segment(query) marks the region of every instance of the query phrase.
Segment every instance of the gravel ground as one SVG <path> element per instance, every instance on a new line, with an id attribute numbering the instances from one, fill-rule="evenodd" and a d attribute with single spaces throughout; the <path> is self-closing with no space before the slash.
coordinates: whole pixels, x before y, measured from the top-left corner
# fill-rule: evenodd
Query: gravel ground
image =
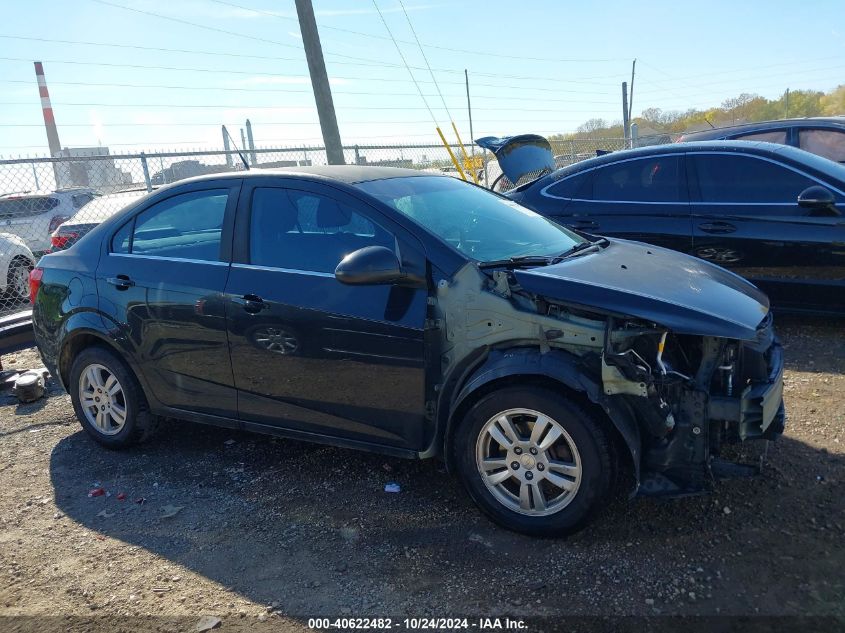
<path id="1" fill-rule="evenodd" d="M 478 514 L 454 479 L 435 461 L 415 462 L 184 423 L 169 423 L 151 443 L 127 452 L 110 452 L 89 441 L 74 418 L 69 398 L 53 384 L 48 397 L 27 406 L 4 394 L 0 402 L 0 616 L 34 616 L 4 621 L 45 630 L 61 621 L 47 616 L 84 616 L 86 622 L 144 622 L 152 628 L 192 630 L 202 614 L 221 618 L 221 630 L 305 629 L 311 616 L 588 615 L 594 616 L 811 615 L 845 617 L 845 493 L 845 330 L 842 322 L 783 318 L 778 329 L 786 347 L 787 433 L 769 448 L 761 477 L 722 482 L 714 495 L 667 501 L 619 499 L 582 532 L 566 540 L 534 539 L 503 531 Z M 6 369 L 39 366 L 34 349 L 3 357 Z M 384 493 L 387 482 L 400 483 L 400 494 Z M 760 450 L 747 448 L 743 458 L 759 460 Z M 108 495 L 88 497 L 99 484 Z"/>

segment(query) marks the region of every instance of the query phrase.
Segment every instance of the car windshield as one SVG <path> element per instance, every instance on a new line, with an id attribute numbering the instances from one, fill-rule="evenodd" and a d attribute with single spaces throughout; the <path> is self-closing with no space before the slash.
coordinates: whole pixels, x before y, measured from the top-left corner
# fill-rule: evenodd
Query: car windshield
<path id="1" fill-rule="evenodd" d="M 421 176 L 368 181 L 356 186 L 407 216 L 470 258 L 483 263 L 527 256 L 555 257 L 586 241 L 581 237 L 550 220 L 506 198 L 454 178 L 438 176 Z"/>

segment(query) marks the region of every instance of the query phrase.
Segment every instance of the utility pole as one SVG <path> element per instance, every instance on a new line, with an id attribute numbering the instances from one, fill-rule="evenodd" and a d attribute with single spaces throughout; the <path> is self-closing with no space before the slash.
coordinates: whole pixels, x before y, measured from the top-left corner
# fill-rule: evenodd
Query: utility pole
<path id="1" fill-rule="evenodd" d="M 471 152 L 474 158 L 474 138 L 472 116 L 470 95 L 468 77 L 468 72 L 465 68 L 465 83 L 466 87 L 467 103 L 469 123 L 470 130 Z"/>
<path id="2" fill-rule="evenodd" d="M 623 122 L 623 131 L 626 147 L 628 147 L 630 136 L 630 125 L 628 107 L 627 82 L 622 82 L 622 100 Z"/>
<path id="3" fill-rule="evenodd" d="M 629 100 L 628 107 L 628 118 L 630 122 L 632 119 L 633 98 L 634 90 L 634 83 L 635 75 L 636 59 L 634 59 L 632 65 L 632 70 L 631 79 Z"/>
<path id="4" fill-rule="evenodd" d="M 301 33 L 310 75 L 328 163 L 340 165 L 345 164 L 343 150 L 329 83 L 313 8 L 311 0 L 295 0 Z"/>

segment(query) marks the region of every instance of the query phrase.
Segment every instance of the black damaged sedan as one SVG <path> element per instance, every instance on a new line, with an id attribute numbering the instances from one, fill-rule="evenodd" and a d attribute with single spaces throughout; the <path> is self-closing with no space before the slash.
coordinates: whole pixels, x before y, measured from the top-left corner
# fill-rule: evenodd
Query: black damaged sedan
<path id="1" fill-rule="evenodd" d="M 150 436 L 161 418 L 188 420 L 412 458 L 443 458 L 484 513 L 508 528 L 536 535 L 564 534 L 580 528 L 611 494 L 616 481 L 631 481 L 640 494 L 678 495 L 706 491 L 726 468 L 718 455 L 725 443 L 776 438 L 783 432 L 782 351 L 774 337 L 767 298 L 747 281 L 712 264 L 657 247 L 629 241 L 585 238 L 499 195 L 452 178 L 399 169 L 350 166 L 236 173 L 198 178 L 159 189 L 99 225 L 68 250 L 45 256 L 31 275 L 35 336 L 45 364 L 70 393 L 77 416 L 88 435 L 108 448 L 125 448 Z"/>

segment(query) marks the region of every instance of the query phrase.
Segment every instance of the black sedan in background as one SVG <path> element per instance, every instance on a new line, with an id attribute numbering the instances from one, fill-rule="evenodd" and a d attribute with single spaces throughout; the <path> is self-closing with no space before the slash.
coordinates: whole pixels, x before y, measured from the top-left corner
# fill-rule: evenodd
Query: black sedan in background
<path id="1" fill-rule="evenodd" d="M 845 166 L 793 147 L 761 142 L 735 141 L 711 141 L 663 145 L 618 152 L 591 159 L 552 173 L 507 193 L 512 199 L 571 228 L 591 234 L 632 239 L 685 252 L 728 268 L 752 281 L 768 294 L 775 309 L 845 315 Z"/>
<path id="2" fill-rule="evenodd" d="M 835 117 L 814 117 L 787 119 L 757 122 L 687 133 L 679 138 L 677 142 L 690 142 L 712 140 L 740 140 L 769 142 L 794 146 L 835 161 L 845 164 L 845 116 Z"/>

